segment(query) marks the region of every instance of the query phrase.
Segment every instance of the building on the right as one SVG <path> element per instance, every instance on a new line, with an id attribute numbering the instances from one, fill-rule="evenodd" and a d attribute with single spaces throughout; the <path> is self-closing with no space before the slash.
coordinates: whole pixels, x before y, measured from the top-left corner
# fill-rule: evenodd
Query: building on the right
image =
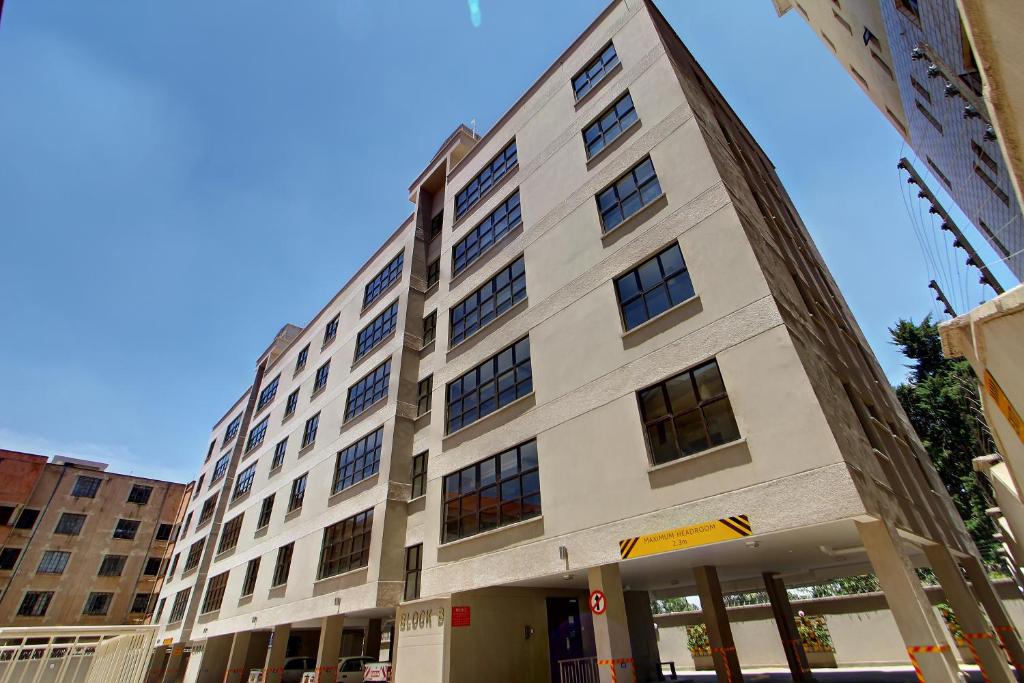
<path id="1" fill-rule="evenodd" d="M 1021 155 L 1017 132 L 1019 113 L 1024 106 L 1024 87 L 1015 88 L 1020 54 L 1019 31 L 1007 37 L 1006 30 L 1024 25 L 1024 18 L 1019 11 L 1008 11 L 1014 1 L 974 2 L 967 0 L 932 0 L 926 3 L 915 0 L 772 0 L 780 16 L 795 8 L 847 71 L 905 139 L 922 162 L 1018 279 L 1024 277 L 1024 218 L 1021 213 Z"/>

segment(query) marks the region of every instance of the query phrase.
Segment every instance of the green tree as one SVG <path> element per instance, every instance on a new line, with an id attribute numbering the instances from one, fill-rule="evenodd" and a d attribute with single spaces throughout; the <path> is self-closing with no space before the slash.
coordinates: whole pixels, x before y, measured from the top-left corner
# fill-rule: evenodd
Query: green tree
<path id="1" fill-rule="evenodd" d="M 986 562 L 991 565 L 1000 565 L 994 540 L 995 526 L 985 513 L 988 503 L 978 474 L 973 471 L 972 458 L 992 452 L 994 446 L 982 425 L 980 417 L 973 406 L 978 405 L 977 380 L 968 362 L 963 359 L 948 359 L 943 356 L 937 327 L 928 315 L 919 323 L 901 319 L 890 331 L 893 342 L 911 362 L 908 366 L 910 374 L 907 380 L 895 388 L 898 398 L 933 462 L 939 475 Z"/>

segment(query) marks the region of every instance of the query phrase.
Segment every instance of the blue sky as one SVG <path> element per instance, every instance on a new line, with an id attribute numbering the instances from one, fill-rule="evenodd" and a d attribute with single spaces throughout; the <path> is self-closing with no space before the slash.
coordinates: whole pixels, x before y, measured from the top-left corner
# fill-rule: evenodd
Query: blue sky
<path id="1" fill-rule="evenodd" d="M 405 190 L 456 124 L 474 119 L 486 131 L 603 8 L 605 0 L 480 0 L 480 27 L 474 27 L 466 0 L 302 0 L 201 0 L 110 2 L 9 0 L 0 29 L 0 447 L 105 460 L 116 470 L 189 481 L 205 453 L 209 429 L 249 383 L 255 360 L 284 322 L 306 323 L 412 209 Z M 919 317 L 933 310 L 925 271 L 895 169 L 902 140 L 797 16 L 776 17 L 769 0 L 740 2 L 661 0 L 662 10 L 771 157 L 891 380 L 903 377 L 902 359 L 889 344 L 886 327 L 900 316 Z"/>

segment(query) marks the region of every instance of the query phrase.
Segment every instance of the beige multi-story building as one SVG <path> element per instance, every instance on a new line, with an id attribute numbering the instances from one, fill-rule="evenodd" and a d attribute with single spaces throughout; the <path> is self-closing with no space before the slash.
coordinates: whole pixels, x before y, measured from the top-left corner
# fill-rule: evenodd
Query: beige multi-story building
<path id="1" fill-rule="evenodd" d="M 318 680 L 333 682 L 357 656 L 381 658 L 382 632 L 396 681 L 597 681 L 635 666 L 639 680 L 654 680 L 660 663 L 650 597 L 698 594 L 721 681 L 740 672 L 721 592 L 768 588 L 795 677 L 808 676 L 783 587 L 871 571 L 877 573 L 907 647 L 945 646 L 947 640 L 912 567 L 932 566 L 967 632 L 988 632 L 979 601 L 1019 662 L 1024 652 L 947 495 L 770 162 L 653 4 L 640 0 L 615 0 L 484 136 L 457 127 L 408 189 L 414 212 L 307 326 L 285 326 L 257 362 L 252 384 L 215 425 L 157 612 L 161 643 L 149 675 L 167 681 L 242 681 L 256 668 L 272 683 L 292 668 L 316 670 Z M 942 649 L 919 658 L 928 681 L 959 681 L 952 654 Z M 994 638 L 976 643 L 990 680 L 1009 681 L 1011 674 Z"/>
<path id="2" fill-rule="evenodd" d="M 109 472 L 105 464 L 57 456 L 48 461 L 44 456 L 0 450 L 0 521 L 3 533 L 0 557 L 0 626 L 11 627 L 101 626 L 145 623 L 153 613 L 174 538 L 174 518 L 187 498 L 189 488 L 183 484 Z"/>

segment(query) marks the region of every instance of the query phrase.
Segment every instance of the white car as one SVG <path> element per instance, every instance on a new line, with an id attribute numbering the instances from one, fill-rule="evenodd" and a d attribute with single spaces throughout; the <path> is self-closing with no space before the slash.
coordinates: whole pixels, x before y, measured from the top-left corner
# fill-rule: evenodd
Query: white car
<path id="1" fill-rule="evenodd" d="M 292 657 L 285 660 L 281 679 L 281 683 L 301 683 L 304 672 L 313 672 L 316 668 L 316 657 Z"/>
<path id="2" fill-rule="evenodd" d="M 365 656 L 354 656 L 342 658 L 339 663 L 337 683 L 363 683 L 363 670 L 364 666 L 374 662 L 374 658 Z"/>

